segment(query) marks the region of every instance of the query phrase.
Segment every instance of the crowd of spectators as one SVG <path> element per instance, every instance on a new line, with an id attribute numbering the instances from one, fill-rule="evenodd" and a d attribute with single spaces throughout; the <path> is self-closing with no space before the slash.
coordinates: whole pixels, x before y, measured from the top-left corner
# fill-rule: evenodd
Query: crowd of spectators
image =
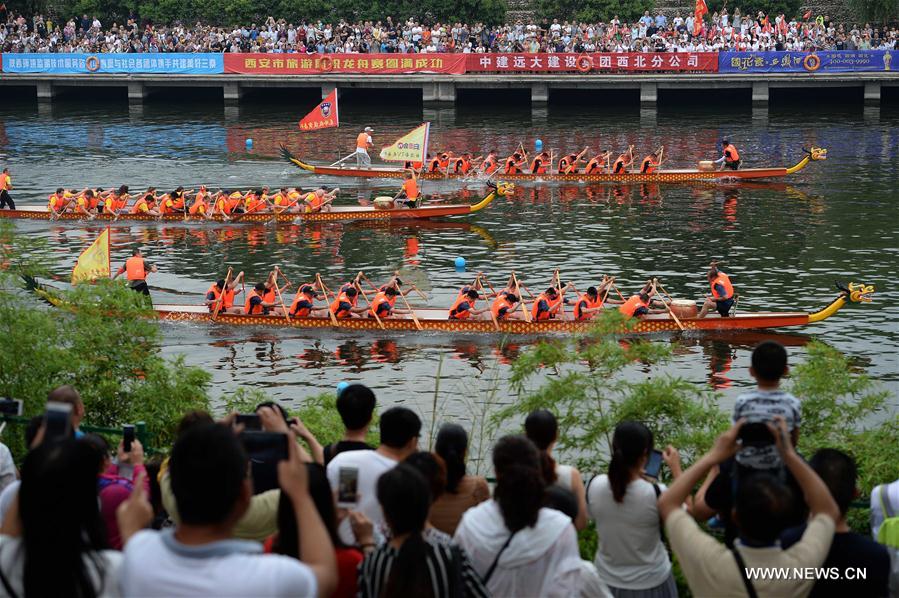
<path id="1" fill-rule="evenodd" d="M 131 18 L 123 22 L 103 23 L 98 17 L 80 16 L 63 21 L 39 14 L 29 18 L 8 12 L 6 22 L 0 25 L 0 52 L 69 52 L 98 53 L 187 52 L 356 53 L 643 52 L 723 51 L 727 50 L 784 51 L 896 49 L 899 45 L 899 32 L 896 28 L 833 22 L 829 17 L 789 18 L 784 15 L 744 14 L 737 8 L 730 14 L 726 8 L 705 18 L 698 34 L 694 36 L 694 14 L 646 14 L 631 23 L 614 16 L 608 23 L 554 22 L 541 24 L 518 22 L 493 28 L 482 24 L 420 23 L 413 20 L 348 23 L 342 20 L 336 23 L 276 20 L 270 16 L 264 23 L 238 27 L 223 27 L 195 24 L 154 25 Z"/>
<path id="2" fill-rule="evenodd" d="M 801 404 L 778 386 L 788 368 L 784 347 L 768 340 L 753 351 L 751 371 L 759 387 L 737 399 L 733 426 L 718 437 L 710 451 L 684 470 L 676 447 L 655 451 L 653 432 L 639 421 L 621 421 L 614 431 L 607 470 L 584 484 L 577 469 L 556 463 L 552 453 L 559 432 L 555 416 L 545 409 L 532 412 L 523 423 L 523 434 L 504 436 L 492 448 L 495 485 L 466 471 L 468 436 L 461 426 L 446 423 L 437 432 L 433 452 L 422 451 L 420 417 L 405 407 L 392 407 L 380 413 L 378 446 L 365 443 L 377 407 L 374 393 L 363 385 L 350 385 L 339 392 L 335 406 L 346 428 L 342 440 L 323 448 L 301 422 L 272 402 L 260 404 L 253 414 L 231 415 L 218 423 L 204 411 L 185 414 L 166 459 L 145 464 L 140 442 L 127 440 L 113 452 L 105 440 L 78 429 L 84 409 L 76 390 L 66 386 L 51 392 L 54 414 L 64 402 L 74 416 L 63 427 L 48 415 L 35 417 L 26 428 L 27 453 L 18 472 L 0 479 L 0 596 L 360 596 L 364 598 L 528 596 L 662 598 L 678 596 L 669 545 L 694 596 L 886 596 L 896 585 L 899 480 L 872 491 L 872 537 L 850 531 L 845 517 L 856 495 L 857 472 L 852 457 L 836 449 L 821 449 L 806 462 L 794 449 L 801 429 Z M 576 529 L 594 523 L 599 541 L 593 561 L 580 558 Z M 752 576 L 748 571 L 764 568 L 787 570 L 787 575 Z M 671 486 L 659 483 L 661 461 L 670 467 Z M 833 572 L 823 577 L 808 572 L 816 567 Z"/>

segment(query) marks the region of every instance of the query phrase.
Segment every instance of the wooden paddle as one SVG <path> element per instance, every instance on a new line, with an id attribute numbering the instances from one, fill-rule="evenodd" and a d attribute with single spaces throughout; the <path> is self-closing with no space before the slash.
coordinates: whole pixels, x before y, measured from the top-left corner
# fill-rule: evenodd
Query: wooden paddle
<path id="1" fill-rule="evenodd" d="M 281 274 L 280 268 L 276 266 L 275 268 L 274 285 L 276 292 L 282 308 L 284 312 L 285 318 L 289 325 L 291 321 L 288 309 L 283 300 L 280 289 L 278 285 L 278 274 Z"/>
<path id="2" fill-rule="evenodd" d="M 488 286 L 490 288 L 491 292 L 494 297 L 498 296 L 498 294 L 495 290 L 493 286 L 487 278 L 482 274 L 481 273 L 480 277 Z"/>
<path id="3" fill-rule="evenodd" d="M 659 292 L 659 288 L 660 288 L 657 284 L 657 280 L 653 279 L 655 291 L 654 295 L 659 297 L 662 301 L 666 308 L 669 314 L 675 322 L 681 331 L 686 331 L 685 327 L 674 313 L 669 304 L 667 303 Z"/>
<path id="4" fill-rule="evenodd" d="M 525 321 L 529 323 L 531 322 L 531 318 L 520 292 L 520 286 L 517 278 L 514 271 L 511 276 L 516 289 L 516 294 L 518 297 L 524 317 Z"/>
<path id="5" fill-rule="evenodd" d="M 319 273 L 316 273 L 316 280 L 319 286 L 322 290 L 325 295 L 325 298 L 328 304 L 328 312 L 333 326 L 338 326 L 338 322 L 335 314 L 332 308 L 328 290 L 325 286 L 321 278 Z"/>
<path id="6" fill-rule="evenodd" d="M 414 310 L 409 304 L 406 298 L 405 294 L 400 291 L 399 293 L 405 304 L 410 313 L 411 317 L 415 323 L 416 327 L 419 331 L 423 330 L 422 326 L 415 314 Z"/>
<path id="7" fill-rule="evenodd" d="M 357 285 L 363 297 L 369 305 L 369 309 L 372 314 L 378 323 L 381 329 L 386 329 L 383 323 L 376 312 L 371 302 L 368 298 L 364 290 L 361 285 Z M 365 277 L 364 273 L 362 277 Z"/>
<path id="8" fill-rule="evenodd" d="M 562 287 L 562 282 L 560 276 L 559 269 L 556 269 L 554 274 L 556 286 L 559 294 L 559 303 L 560 307 L 559 311 L 561 315 L 561 319 L 564 320 L 565 318 L 564 295 L 564 290 Z"/>
<path id="9" fill-rule="evenodd" d="M 224 293 L 227 289 L 230 282 L 231 277 L 233 269 L 229 267 L 226 275 L 224 287 L 221 292 L 220 296 L 216 303 L 212 318 L 214 320 L 216 319 L 220 311 L 223 304 L 224 298 Z"/>

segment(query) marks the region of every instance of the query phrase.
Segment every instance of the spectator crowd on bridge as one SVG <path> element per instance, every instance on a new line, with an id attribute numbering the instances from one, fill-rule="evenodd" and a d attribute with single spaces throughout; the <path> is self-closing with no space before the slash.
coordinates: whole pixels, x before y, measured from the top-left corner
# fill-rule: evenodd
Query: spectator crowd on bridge
<path id="1" fill-rule="evenodd" d="M 300 596 L 377 598 L 487 596 L 667 598 L 678 596 L 672 553 L 694 596 L 886 596 L 897 580 L 899 481 L 887 480 L 872 491 L 871 532 L 851 532 L 846 516 L 857 494 L 857 472 L 852 457 L 838 449 L 820 449 L 807 462 L 795 451 L 802 424 L 801 401 L 778 387 L 787 369 L 787 353 L 781 345 L 767 340 L 753 351 L 751 372 L 759 385 L 736 399 L 732 427 L 719 436 L 709 451 L 684 469 L 675 446 L 656 451 L 653 431 L 640 421 L 621 421 L 613 431 L 608 468 L 591 479 L 553 457 L 560 430 L 553 412 L 536 409 L 520 425 L 521 433 L 498 438 L 491 453 L 495 484 L 469 472 L 467 431 L 454 422 L 439 426 L 431 452 L 423 450 L 421 419 L 410 408 L 392 407 L 375 416 L 377 401 L 373 391 L 358 383 L 340 390 L 335 405 L 344 426 L 342 439 L 323 447 L 303 423 L 272 402 L 260 403 L 254 413 L 233 414 L 218 423 L 206 412 L 190 412 L 181 419 L 172 448 L 150 460 L 137 437 L 111 447 L 105 439 L 80 429 L 91 418 L 76 389 L 66 385 L 50 392 L 47 415 L 34 417 L 27 426 L 20 479 L 8 451 L 0 451 L 5 475 L 0 475 L 0 596 Z M 595 525 L 599 546 L 582 556 L 576 530 Z M 375 447 L 366 442 L 377 425 L 380 439 Z M 71 414 L 64 423 L 50 412 Z"/>
<path id="2" fill-rule="evenodd" d="M 62 21 L 40 14 L 29 17 L 8 12 L 5 24 L 0 24 L 0 51 L 43 53 L 241 52 L 286 53 L 432 53 L 641 52 L 865 50 L 899 48 L 899 32 L 896 27 L 838 23 L 825 16 L 789 18 L 784 15 L 744 14 L 737 8 L 730 14 L 726 8 L 706 17 L 697 32 L 693 14 L 645 14 L 633 23 L 614 17 L 607 23 L 554 22 L 541 24 L 518 22 L 493 28 L 482 24 L 420 23 L 413 20 L 348 23 L 344 21 L 333 23 L 277 20 L 270 16 L 265 22 L 237 27 L 226 27 L 177 23 L 170 25 L 153 24 L 133 19 L 113 24 L 87 15 Z"/>

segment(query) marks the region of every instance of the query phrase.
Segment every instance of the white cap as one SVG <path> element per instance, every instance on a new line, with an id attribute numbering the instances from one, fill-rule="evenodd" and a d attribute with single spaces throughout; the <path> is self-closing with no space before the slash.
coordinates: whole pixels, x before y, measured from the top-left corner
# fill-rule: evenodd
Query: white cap
<path id="1" fill-rule="evenodd" d="M 370 127 L 365 127 L 364 131 L 367 132 L 373 132 L 373 129 Z"/>

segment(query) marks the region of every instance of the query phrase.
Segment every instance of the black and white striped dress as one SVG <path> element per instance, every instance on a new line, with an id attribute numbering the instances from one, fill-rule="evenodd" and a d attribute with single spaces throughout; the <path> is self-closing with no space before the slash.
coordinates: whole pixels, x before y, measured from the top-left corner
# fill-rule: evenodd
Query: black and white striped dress
<path id="1" fill-rule="evenodd" d="M 434 598 L 453 598 L 460 595 L 470 598 L 489 598 L 490 594 L 477 573 L 472 567 L 464 550 L 460 548 L 453 550 L 453 546 L 426 542 L 427 551 L 426 558 Z M 359 567 L 358 576 L 359 597 L 364 598 L 379 598 L 389 578 L 391 568 L 400 551 L 386 543 L 375 551 L 367 555 Z M 462 592 L 454 592 L 454 558 L 458 558 L 461 572 Z"/>

